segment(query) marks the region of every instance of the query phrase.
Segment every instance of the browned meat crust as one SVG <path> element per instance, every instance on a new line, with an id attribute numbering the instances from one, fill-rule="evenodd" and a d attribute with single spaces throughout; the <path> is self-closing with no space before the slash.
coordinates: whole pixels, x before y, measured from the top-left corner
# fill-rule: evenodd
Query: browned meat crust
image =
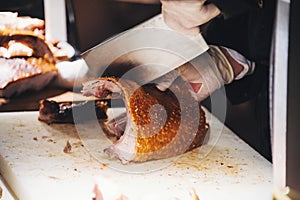
<path id="1" fill-rule="evenodd" d="M 206 121 L 205 114 L 198 102 L 194 100 L 189 91 L 189 85 L 181 79 L 178 79 L 168 91 L 162 92 L 157 89 L 154 84 L 150 84 L 140 87 L 134 82 L 127 80 L 112 78 L 101 78 L 97 80 L 89 82 L 83 87 L 83 95 L 93 95 L 100 98 L 123 98 L 127 112 L 127 121 L 125 131 L 123 135 L 118 141 L 104 151 L 110 156 L 119 158 L 124 163 L 131 161 L 138 162 L 142 162 L 150 160 L 166 158 L 178 155 L 195 148 L 203 144 L 206 135 L 209 127 Z"/>

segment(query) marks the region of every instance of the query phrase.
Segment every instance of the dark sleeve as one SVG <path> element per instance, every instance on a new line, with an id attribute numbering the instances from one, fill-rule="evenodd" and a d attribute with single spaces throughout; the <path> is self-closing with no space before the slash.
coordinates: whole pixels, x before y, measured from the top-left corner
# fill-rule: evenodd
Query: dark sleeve
<path id="1" fill-rule="evenodd" d="M 244 13 L 248 12 L 250 10 L 259 8 L 259 3 L 263 1 L 264 0 L 208 0 L 207 3 L 212 3 L 216 5 L 221 11 L 221 12 L 225 19 L 227 19 L 238 15 Z"/>

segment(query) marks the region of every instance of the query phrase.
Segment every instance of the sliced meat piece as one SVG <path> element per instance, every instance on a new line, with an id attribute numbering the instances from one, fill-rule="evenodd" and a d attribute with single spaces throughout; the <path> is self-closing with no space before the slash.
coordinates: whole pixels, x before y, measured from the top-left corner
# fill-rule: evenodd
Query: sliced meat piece
<path id="1" fill-rule="evenodd" d="M 105 133 L 110 137 L 116 137 L 116 139 L 121 139 L 119 138 L 123 135 L 126 128 L 127 118 L 127 113 L 125 112 L 126 113 L 122 113 L 116 117 L 105 122 L 104 121 L 103 128 L 105 129 Z"/>
<path id="2" fill-rule="evenodd" d="M 10 59 L 0 58 L 0 71 L 1 69 L 0 77 L 0 97 L 4 97 L 8 98 L 22 93 L 29 90 L 38 91 L 48 85 L 53 78 L 57 76 L 57 69 L 54 64 L 42 58 L 35 58 L 30 58 L 25 59 L 21 58 L 16 58 Z"/>
<path id="3" fill-rule="evenodd" d="M 126 107 L 126 125 L 124 133 L 118 140 L 104 151 L 111 157 L 116 157 L 124 163 L 131 162 L 142 162 L 150 160 L 166 158 L 182 154 L 203 144 L 206 135 L 209 127 L 206 121 L 205 114 L 198 102 L 194 100 L 189 90 L 190 85 L 181 79 L 176 80 L 170 89 L 164 92 L 159 91 L 154 84 L 145 85 L 141 87 L 132 81 L 114 78 L 102 78 L 86 83 L 83 88 L 83 94 L 88 96 L 91 95 L 101 98 L 122 98 Z M 112 131 L 114 130 L 108 127 L 108 130 Z"/>
<path id="4" fill-rule="evenodd" d="M 106 114 L 107 110 L 107 103 L 102 101 L 90 101 L 78 103 L 72 103 L 68 102 L 64 103 L 60 103 L 53 101 L 43 100 L 40 105 L 39 114 L 39 120 L 49 124 L 54 123 L 80 123 L 86 121 L 98 119 L 108 119 Z"/>

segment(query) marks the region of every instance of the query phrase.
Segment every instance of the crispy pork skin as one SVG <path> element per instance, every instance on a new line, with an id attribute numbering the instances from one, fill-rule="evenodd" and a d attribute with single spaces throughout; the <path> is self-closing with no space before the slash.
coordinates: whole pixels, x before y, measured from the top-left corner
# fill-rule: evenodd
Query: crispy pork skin
<path id="1" fill-rule="evenodd" d="M 162 92 L 157 89 L 154 84 L 148 84 L 141 87 L 132 81 L 114 78 L 102 78 L 85 83 L 83 89 L 83 94 L 87 96 L 92 95 L 101 98 L 122 98 L 126 108 L 126 114 L 122 114 L 120 118 L 109 124 L 110 126 L 103 130 L 108 130 L 110 135 L 115 134 L 119 139 L 112 145 L 104 150 L 111 158 L 115 157 L 119 159 L 124 163 L 131 162 L 142 162 L 150 160 L 161 159 L 176 156 L 199 146 L 203 143 L 209 127 L 206 121 L 205 114 L 200 105 L 192 96 L 189 91 L 190 87 L 186 82 L 179 78 L 166 92 Z M 121 137 L 120 135 L 121 129 L 124 129 Z M 126 122 L 125 129 L 124 126 L 124 117 Z"/>
<path id="2" fill-rule="evenodd" d="M 89 120 L 102 119 L 107 119 L 107 114 L 106 116 L 107 108 L 107 103 L 102 101 L 91 101 L 74 103 L 68 102 L 64 102 L 58 103 L 60 102 L 46 100 L 42 100 L 40 104 L 39 115 L 38 119 L 44 122 L 49 124 L 54 123 L 79 123 L 84 122 Z"/>

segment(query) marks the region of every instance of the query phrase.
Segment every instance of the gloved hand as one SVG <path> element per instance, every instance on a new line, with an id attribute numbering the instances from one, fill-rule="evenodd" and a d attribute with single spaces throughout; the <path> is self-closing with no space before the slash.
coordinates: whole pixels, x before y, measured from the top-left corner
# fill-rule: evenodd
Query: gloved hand
<path id="1" fill-rule="evenodd" d="M 252 63 L 243 56 L 234 50 L 223 47 L 219 47 L 211 45 L 209 50 L 197 57 L 191 61 L 183 65 L 163 76 L 155 81 L 156 85 L 159 90 L 164 91 L 169 88 L 178 76 L 182 76 L 182 78 L 189 82 L 191 86 L 191 91 L 190 91 L 196 100 L 201 101 L 208 97 L 213 92 L 221 87 L 225 84 L 229 84 L 235 79 L 239 79 L 243 77 L 248 73 L 253 72 L 254 66 Z"/>
<path id="2" fill-rule="evenodd" d="M 213 4 L 204 4 L 207 0 L 161 0 L 162 6 L 162 13 L 165 23 L 171 28 L 175 30 L 184 34 L 191 35 L 196 35 L 201 32 L 199 26 L 209 21 L 221 13 L 219 9 Z"/>
<path id="3" fill-rule="evenodd" d="M 87 65 L 83 59 L 79 59 L 75 61 L 65 61 L 57 63 L 56 66 L 58 69 L 58 75 L 52 84 L 59 87 L 64 88 L 70 89 L 75 88 L 81 88 L 83 83 L 87 81 L 89 77 L 88 72 L 89 69 Z"/>

